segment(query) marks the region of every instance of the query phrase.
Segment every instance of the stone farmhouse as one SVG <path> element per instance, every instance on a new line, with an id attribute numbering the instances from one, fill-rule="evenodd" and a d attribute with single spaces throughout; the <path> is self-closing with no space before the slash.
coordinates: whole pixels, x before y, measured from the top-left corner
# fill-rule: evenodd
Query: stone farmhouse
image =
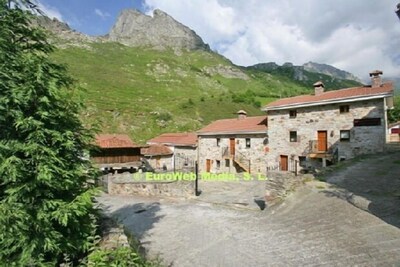
<path id="1" fill-rule="evenodd" d="M 267 120 L 266 116 L 247 117 L 246 112 L 242 110 L 237 113 L 239 117 L 232 119 L 224 119 L 215 121 L 197 132 L 198 138 L 198 160 L 199 172 L 224 173 L 232 173 L 245 172 L 254 173 L 265 172 L 266 168 L 266 162 L 265 157 L 267 141 Z"/>
<path id="2" fill-rule="evenodd" d="M 163 171 L 171 171 L 173 167 L 173 153 L 171 149 L 170 149 L 166 146 L 162 144 L 151 144 L 141 149 L 141 153 L 143 157 L 142 161 L 143 160 L 147 162 L 151 167 L 154 171 L 158 172 Z"/>
<path id="3" fill-rule="evenodd" d="M 267 158 L 268 169 L 279 169 L 283 171 L 291 170 L 300 164 L 301 167 L 319 166 L 354 157 L 358 155 L 383 151 L 385 146 L 388 126 L 387 121 L 387 110 L 393 107 L 393 83 L 382 83 L 381 77 L 382 71 L 375 71 L 370 73 L 372 80 L 372 85 L 330 91 L 326 91 L 322 82 L 314 83 L 315 94 L 311 95 L 305 95 L 281 99 L 271 103 L 262 109 L 267 112 L 268 120 L 268 136 L 269 140 Z"/>
<path id="4" fill-rule="evenodd" d="M 147 145 L 163 145 L 167 147 L 172 153 L 171 160 L 169 167 L 175 171 L 180 170 L 188 170 L 193 171 L 195 166 L 195 162 L 197 157 L 197 137 L 196 133 L 190 132 L 192 133 L 165 133 L 147 141 Z"/>

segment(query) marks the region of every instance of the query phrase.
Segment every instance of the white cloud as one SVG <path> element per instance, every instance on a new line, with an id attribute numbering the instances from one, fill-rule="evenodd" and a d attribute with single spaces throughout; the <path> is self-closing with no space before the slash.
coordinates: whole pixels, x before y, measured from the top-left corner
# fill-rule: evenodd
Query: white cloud
<path id="1" fill-rule="evenodd" d="M 382 0 L 378 1 L 370 0 L 338 0 L 332 1 L 304 0 L 300 1 L 292 0 L 195 0 L 187 1 L 165 0 L 145 0 L 145 6 L 149 13 L 156 8 L 163 10 L 182 23 L 195 30 L 212 49 L 216 50 L 237 64 L 242 65 L 250 65 L 258 63 L 274 61 L 278 63 L 291 62 L 298 65 L 309 61 L 330 64 L 354 73 L 362 78 L 366 78 L 370 70 L 380 69 L 388 76 L 400 76 L 400 52 L 398 48 L 400 43 L 400 23 L 394 12 L 396 4 L 391 0 Z"/>
<path id="2" fill-rule="evenodd" d="M 61 21 L 65 22 L 63 17 L 61 13 L 58 9 L 54 7 L 43 3 L 38 1 L 38 6 L 41 11 L 48 17 L 52 19 L 55 18 L 60 21 Z"/>
<path id="3" fill-rule="evenodd" d="M 101 10 L 96 8 L 94 12 L 96 12 L 94 13 L 103 19 L 107 19 L 106 18 L 111 16 L 109 13 L 101 11 Z"/>

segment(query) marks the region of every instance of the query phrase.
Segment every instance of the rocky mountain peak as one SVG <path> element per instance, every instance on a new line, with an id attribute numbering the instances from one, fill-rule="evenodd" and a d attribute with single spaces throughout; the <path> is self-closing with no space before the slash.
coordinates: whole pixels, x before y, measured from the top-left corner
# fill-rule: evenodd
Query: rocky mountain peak
<path id="1" fill-rule="evenodd" d="M 303 64 L 303 68 L 308 71 L 312 72 L 321 73 L 334 77 L 341 79 L 353 80 L 361 83 L 362 82 L 359 78 L 354 75 L 350 73 L 336 68 L 330 65 L 317 63 L 313 62 L 310 61 L 310 62 Z"/>
<path id="2" fill-rule="evenodd" d="M 146 15 L 135 9 L 126 9 L 121 12 L 115 24 L 112 28 L 109 34 L 109 39 L 112 41 L 119 42 L 128 46 L 143 46 L 158 49 L 164 49 L 168 48 L 190 50 L 210 50 L 208 45 L 204 43 L 200 36 L 199 36 L 192 30 L 186 26 L 180 23 L 166 13 L 160 10 L 156 10 L 153 12 L 153 16 Z"/>

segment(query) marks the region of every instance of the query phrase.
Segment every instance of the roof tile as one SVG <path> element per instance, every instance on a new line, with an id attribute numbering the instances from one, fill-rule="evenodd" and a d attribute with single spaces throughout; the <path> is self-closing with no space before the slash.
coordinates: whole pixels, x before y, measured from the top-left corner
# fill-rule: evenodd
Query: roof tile
<path id="1" fill-rule="evenodd" d="M 160 144 L 152 144 L 147 147 L 142 148 L 141 150 L 141 154 L 147 156 L 155 156 L 168 155 L 172 155 L 173 153 L 167 146 Z"/>
<path id="2" fill-rule="evenodd" d="M 222 134 L 225 133 L 229 134 L 230 133 L 263 132 L 267 130 L 267 116 L 255 116 L 253 117 L 248 117 L 240 119 L 239 118 L 229 119 L 224 119 L 215 121 L 198 131 L 198 134 L 214 133 L 218 133 Z"/>
<path id="3" fill-rule="evenodd" d="M 304 95 L 287 98 L 280 99 L 269 104 L 263 108 L 266 110 L 289 105 L 318 103 L 319 102 L 334 100 L 350 99 L 352 98 L 370 96 L 378 95 L 387 93 L 391 93 L 393 90 L 393 83 L 383 83 L 381 87 L 376 87 L 366 86 L 349 88 L 324 92 L 318 95 Z"/>
<path id="4" fill-rule="evenodd" d="M 152 139 L 148 140 L 148 144 L 154 143 L 170 145 L 177 146 L 195 146 L 197 142 L 197 137 L 196 133 L 190 132 L 192 133 L 165 133 L 158 136 Z"/>
<path id="5" fill-rule="evenodd" d="M 96 140 L 95 141 L 97 145 L 101 148 L 133 148 L 140 147 L 132 141 L 129 137 L 128 135 L 120 134 L 100 134 L 96 136 Z"/>

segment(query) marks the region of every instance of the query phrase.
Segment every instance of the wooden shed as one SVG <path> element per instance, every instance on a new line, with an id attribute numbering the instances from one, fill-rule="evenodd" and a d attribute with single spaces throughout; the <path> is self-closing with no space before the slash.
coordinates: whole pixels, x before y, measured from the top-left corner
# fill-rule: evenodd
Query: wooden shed
<path id="1" fill-rule="evenodd" d="M 139 162 L 141 157 L 140 152 L 141 146 L 137 145 L 130 139 L 128 135 L 118 134 L 101 134 L 96 136 L 96 144 L 99 149 L 92 151 L 91 156 L 93 162 L 97 164 L 118 164 L 135 162 Z"/>

